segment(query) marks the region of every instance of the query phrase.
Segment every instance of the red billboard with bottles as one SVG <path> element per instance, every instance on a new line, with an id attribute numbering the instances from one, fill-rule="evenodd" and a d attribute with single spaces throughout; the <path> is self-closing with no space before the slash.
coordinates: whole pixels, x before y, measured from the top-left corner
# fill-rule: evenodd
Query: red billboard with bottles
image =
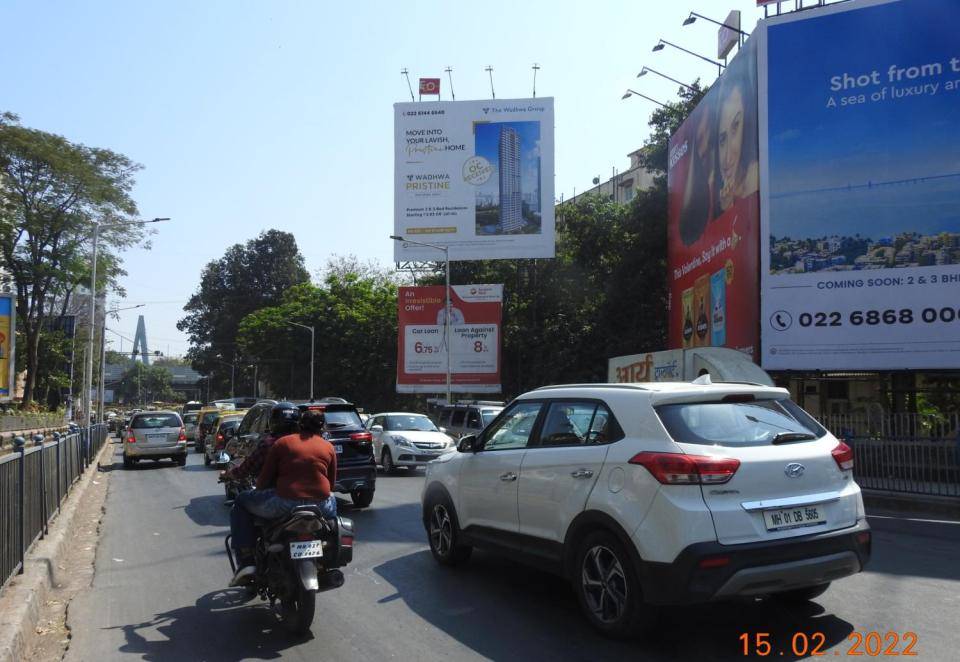
<path id="1" fill-rule="evenodd" d="M 668 276 L 670 297 L 669 348 L 719 346 L 741 350 L 756 359 L 759 355 L 759 271 L 759 179 L 757 106 L 756 39 L 750 39 L 670 140 L 668 162 Z"/>
<path id="2" fill-rule="evenodd" d="M 501 392 L 500 369 L 500 334 L 503 285 L 458 285 L 450 287 L 450 362 L 452 391 L 458 393 L 497 393 Z M 440 393 L 446 390 L 447 352 L 445 337 L 445 286 L 422 286 L 418 287 L 400 287 L 398 294 L 398 342 L 397 393 Z"/>

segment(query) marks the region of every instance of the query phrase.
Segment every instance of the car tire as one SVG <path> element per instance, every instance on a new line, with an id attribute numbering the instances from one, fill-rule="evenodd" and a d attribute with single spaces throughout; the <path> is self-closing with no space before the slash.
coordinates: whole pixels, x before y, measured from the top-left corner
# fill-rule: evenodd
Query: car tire
<path id="1" fill-rule="evenodd" d="M 393 461 L 391 452 L 389 448 L 384 447 L 381 454 L 381 465 L 385 474 L 391 475 L 396 473 L 396 466 Z"/>
<path id="2" fill-rule="evenodd" d="M 125 469 L 132 469 L 135 463 L 134 459 L 124 454 L 123 457 L 123 465 Z"/>
<path id="3" fill-rule="evenodd" d="M 773 594 L 773 598 L 781 602 L 789 604 L 801 604 L 817 598 L 829 589 L 831 582 L 823 584 L 786 591 L 779 593 Z"/>
<path id="4" fill-rule="evenodd" d="M 186 465 L 187 461 L 187 457 L 186 453 L 183 454 L 178 456 L 174 458 L 177 464 L 177 465 L 182 467 Z"/>
<path id="5" fill-rule="evenodd" d="M 355 490 L 350 493 L 353 505 L 358 508 L 365 508 L 370 506 L 373 500 L 374 494 L 374 490 Z"/>
<path id="6" fill-rule="evenodd" d="M 451 566 L 459 565 L 467 561 L 472 553 L 472 547 L 460 542 L 461 535 L 455 511 L 449 499 L 445 497 L 436 497 L 430 503 L 427 513 L 427 532 L 431 553 L 436 561 L 442 565 Z"/>
<path id="7" fill-rule="evenodd" d="M 621 639 L 633 638 L 648 633 L 656 624 L 656 610 L 644 602 L 639 580 L 633 563 L 627 551 L 616 536 L 606 531 L 595 531 L 584 538 L 578 547 L 571 580 L 583 613 L 592 626 L 606 636 Z"/>

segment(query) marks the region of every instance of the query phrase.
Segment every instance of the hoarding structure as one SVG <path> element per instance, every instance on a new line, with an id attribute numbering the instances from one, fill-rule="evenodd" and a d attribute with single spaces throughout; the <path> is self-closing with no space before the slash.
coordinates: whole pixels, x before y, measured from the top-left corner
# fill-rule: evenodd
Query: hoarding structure
<path id="1" fill-rule="evenodd" d="M 896 0 L 843 3 L 768 19 L 760 54 L 760 105 L 763 208 L 761 242 L 763 367 L 770 369 L 823 369 L 878 370 L 960 367 L 960 160 L 960 43 L 955 26 L 960 25 L 960 4 L 953 0 Z"/>
<path id="2" fill-rule="evenodd" d="M 669 348 L 684 348 L 713 346 L 733 348 L 757 357 L 759 340 L 757 320 L 759 312 L 758 268 L 759 220 L 756 59 L 757 38 L 746 42 L 726 70 L 670 140 L 668 171 L 668 273 L 670 298 L 669 325 Z"/>
<path id="3" fill-rule="evenodd" d="M 553 98 L 536 99 L 395 103 L 395 236 L 449 247 L 450 260 L 468 260 L 514 258 L 549 258 L 555 256 L 553 129 Z M 437 260 L 441 255 L 434 249 L 396 242 L 394 256 L 396 261 Z"/>
<path id="4" fill-rule="evenodd" d="M 499 393 L 501 389 L 500 368 L 501 320 L 503 285 L 451 285 L 450 344 L 453 350 L 451 356 L 451 391 L 457 393 Z M 398 294 L 398 333 L 397 393 L 432 393 L 444 391 L 446 383 L 447 352 L 444 341 L 445 319 L 445 286 L 423 286 L 419 287 L 400 287 Z"/>

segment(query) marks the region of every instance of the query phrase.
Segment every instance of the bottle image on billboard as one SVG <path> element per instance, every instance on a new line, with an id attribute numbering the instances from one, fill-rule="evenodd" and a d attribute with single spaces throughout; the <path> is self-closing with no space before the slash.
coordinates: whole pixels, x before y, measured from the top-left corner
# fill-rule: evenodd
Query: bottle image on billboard
<path id="1" fill-rule="evenodd" d="M 710 303 L 709 299 L 710 289 L 710 274 L 705 274 L 697 278 L 694 287 L 695 320 L 694 332 L 694 347 L 710 346 Z"/>
<path id="2" fill-rule="evenodd" d="M 682 292 L 682 346 L 685 348 L 693 347 L 694 325 L 693 309 L 694 301 L 694 288 L 688 288 Z"/>
<path id="3" fill-rule="evenodd" d="M 710 281 L 710 287 L 712 308 L 711 327 L 711 344 L 714 346 L 724 346 L 726 341 L 725 325 L 726 313 L 726 269 L 724 268 L 712 274 Z"/>

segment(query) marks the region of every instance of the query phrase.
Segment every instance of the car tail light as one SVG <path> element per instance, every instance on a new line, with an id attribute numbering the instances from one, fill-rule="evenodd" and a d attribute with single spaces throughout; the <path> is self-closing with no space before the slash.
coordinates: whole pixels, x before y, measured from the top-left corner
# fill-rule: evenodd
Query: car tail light
<path id="1" fill-rule="evenodd" d="M 845 471 L 852 470 L 854 466 L 854 454 L 852 449 L 842 441 L 830 452 L 841 471 Z"/>
<path id="2" fill-rule="evenodd" d="M 354 433 L 350 434 L 350 438 L 352 441 L 365 442 L 372 442 L 372 433 L 368 432 L 361 432 L 359 433 Z"/>
<path id="3" fill-rule="evenodd" d="M 857 534 L 857 538 L 858 543 L 863 544 L 868 544 L 871 539 L 871 534 L 868 530 Z"/>
<path id="4" fill-rule="evenodd" d="M 643 466 L 662 484 L 680 485 L 705 484 L 722 484 L 728 482 L 740 467 L 740 461 L 734 458 L 728 458 L 656 452 L 641 452 L 630 459 L 629 463 Z"/>
<path id="5" fill-rule="evenodd" d="M 134 434 L 133 436 L 132 434 L 128 436 L 126 440 L 129 443 L 135 443 L 136 440 Z"/>
<path id="6" fill-rule="evenodd" d="M 705 569 L 722 567 L 730 564 L 730 557 L 726 556 L 717 556 L 715 557 L 708 557 L 700 560 L 699 567 Z"/>
<path id="7" fill-rule="evenodd" d="M 186 438 L 185 429 L 181 426 L 178 437 L 178 441 L 181 441 L 186 442 Z"/>

